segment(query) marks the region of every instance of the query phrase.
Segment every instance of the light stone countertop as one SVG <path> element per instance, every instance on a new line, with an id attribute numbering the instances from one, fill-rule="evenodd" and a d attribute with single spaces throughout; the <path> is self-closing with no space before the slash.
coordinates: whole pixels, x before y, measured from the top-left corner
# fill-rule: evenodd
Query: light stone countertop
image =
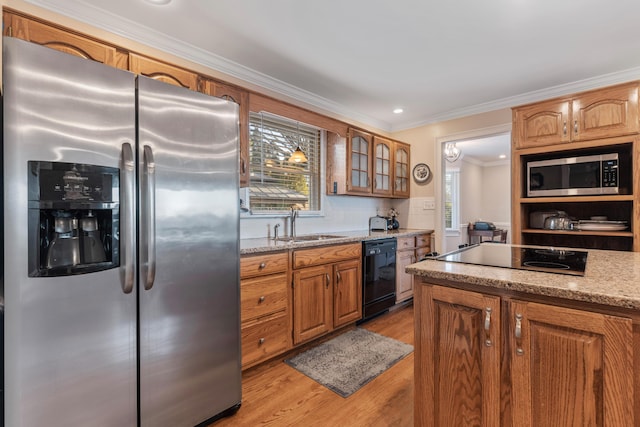
<path id="1" fill-rule="evenodd" d="M 640 309 L 640 252 L 631 252 L 581 249 L 588 251 L 585 276 L 578 276 L 494 267 L 430 260 L 426 260 L 407 266 L 405 271 L 420 277 L 446 280 L 482 286 L 489 288 L 522 292 L 532 294 L 600 304 L 637 310 Z"/>
<path id="2" fill-rule="evenodd" d="M 380 239 L 394 237 L 407 237 L 434 232 L 430 229 L 397 229 L 399 230 L 381 231 L 360 230 L 330 233 L 312 233 L 315 235 L 325 235 L 340 236 L 335 238 L 319 240 L 290 242 L 284 241 L 276 241 L 272 239 L 262 238 L 240 239 L 240 255 L 274 252 L 285 250 L 349 243 Z"/>

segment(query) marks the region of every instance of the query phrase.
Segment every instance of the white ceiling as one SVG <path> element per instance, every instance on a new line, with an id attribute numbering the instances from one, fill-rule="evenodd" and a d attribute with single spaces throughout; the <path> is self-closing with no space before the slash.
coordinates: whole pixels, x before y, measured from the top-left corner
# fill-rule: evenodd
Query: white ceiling
<path id="1" fill-rule="evenodd" d="M 174 0 L 167 6 L 156 6 L 142 0 L 26 0 L 31 3 L 215 69 L 301 101 L 387 131 L 394 131 L 640 78 L 640 0 L 439 0 Z M 396 106 L 405 109 L 399 116 L 391 112 Z"/>

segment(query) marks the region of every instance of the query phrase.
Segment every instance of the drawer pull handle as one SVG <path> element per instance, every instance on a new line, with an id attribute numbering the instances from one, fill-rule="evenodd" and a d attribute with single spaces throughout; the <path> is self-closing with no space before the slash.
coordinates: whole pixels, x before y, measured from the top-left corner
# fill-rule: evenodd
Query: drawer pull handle
<path id="1" fill-rule="evenodd" d="M 574 133 L 577 134 L 578 132 L 578 122 L 576 119 L 574 122 Z"/>
<path id="2" fill-rule="evenodd" d="M 261 303 L 265 301 L 265 296 L 260 296 L 259 299 L 259 303 Z"/>
<path id="3" fill-rule="evenodd" d="M 516 323 L 515 326 L 516 350 L 516 354 L 520 356 L 524 354 L 524 351 L 522 347 L 522 321 L 523 317 L 522 314 L 518 313 L 515 316 Z"/>
<path id="4" fill-rule="evenodd" d="M 265 340 L 265 338 L 260 338 L 259 341 L 259 345 L 260 345 L 264 344 Z"/>
<path id="5" fill-rule="evenodd" d="M 566 135 L 567 135 L 567 124 L 566 119 L 563 123 L 563 134 Z"/>
<path id="6" fill-rule="evenodd" d="M 485 310 L 484 328 L 485 330 L 485 344 L 488 348 L 492 346 L 492 342 L 490 336 L 491 318 L 492 310 L 490 307 L 486 307 Z"/>
<path id="7" fill-rule="evenodd" d="M 267 263 L 263 262 L 259 265 L 259 269 L 263 269 L 266 268 L 266 264 Z"/>
<path id="8" fill-rule="evenodd" d="M 339 283 L 341 280 L 341 276 L 340 272 L 337 272 L 337 282 Z"/>

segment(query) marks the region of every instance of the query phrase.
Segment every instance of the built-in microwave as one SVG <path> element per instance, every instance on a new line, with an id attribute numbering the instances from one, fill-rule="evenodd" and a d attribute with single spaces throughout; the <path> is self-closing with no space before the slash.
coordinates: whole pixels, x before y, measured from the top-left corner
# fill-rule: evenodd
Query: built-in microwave
<path id="1" fill-rule="evenodd" d="M 527 162 L 527 197 L 553 196 L 619 194 L 619 180 L 620 174 L 618 153 L 605 154 L 563 158 Z"/>

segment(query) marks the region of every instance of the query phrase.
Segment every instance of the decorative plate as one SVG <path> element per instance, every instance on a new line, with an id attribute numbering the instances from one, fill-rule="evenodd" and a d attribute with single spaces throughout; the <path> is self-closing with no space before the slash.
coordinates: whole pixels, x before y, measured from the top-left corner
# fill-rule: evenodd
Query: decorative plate
<path id="1" fill-rule="evenodd" d="M 422 163 L 418 163 L 413 169 L 412 173 L 414 180 L 418 183 L 423 183 L 429 180 L 431 176 L 431 171 L 428 165 Z"/>

